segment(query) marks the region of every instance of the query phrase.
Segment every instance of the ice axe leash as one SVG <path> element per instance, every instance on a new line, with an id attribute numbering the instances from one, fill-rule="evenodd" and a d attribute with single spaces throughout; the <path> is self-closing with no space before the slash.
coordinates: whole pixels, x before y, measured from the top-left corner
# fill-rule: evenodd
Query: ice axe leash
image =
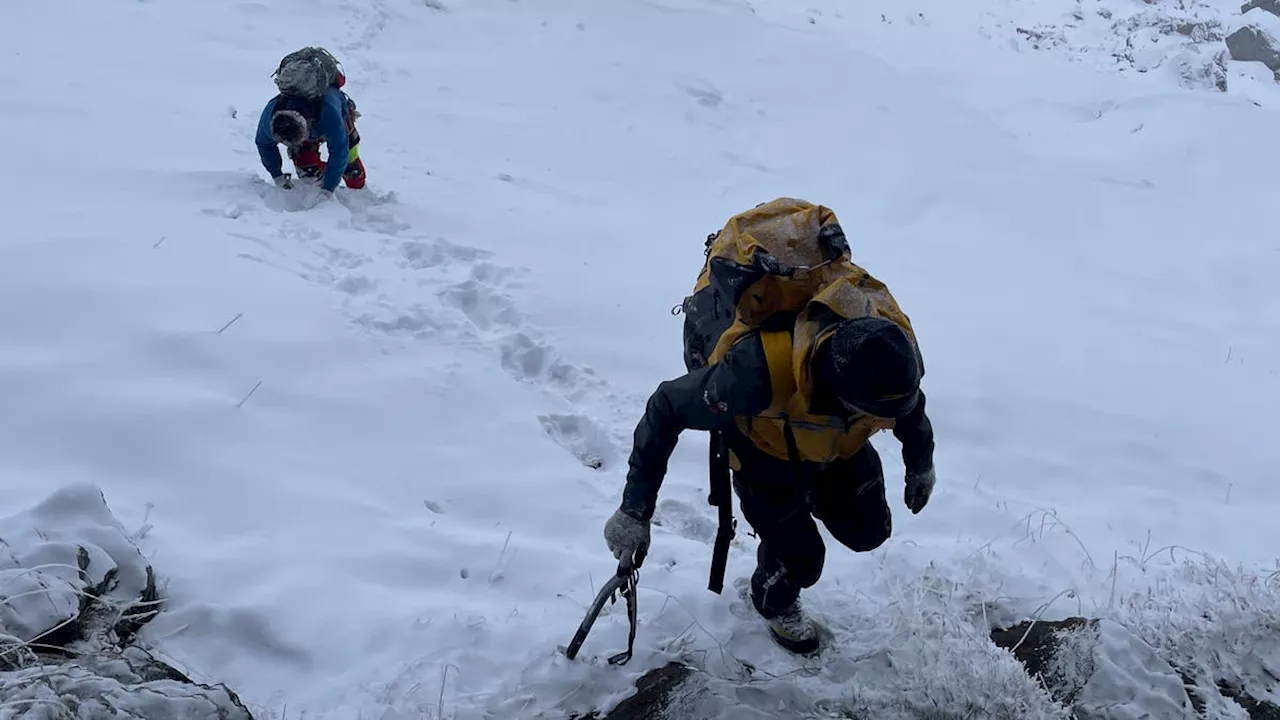
<path id="1" fill-rule="evenodd" d="M 565 652 L 567 658 L 571 660 L 576 657 L 591 628 L 607 601 L 616 603 L 618 593 L 625 597 L 629 624 L 629 632 L 627 649 L 610 657 L 607 662 L 611 665 L 623 665 L 632 658 L 637 625 L 637 606 L 636 589 L 638 578 L 638 568 L 643 559 L 643 549 L 634 561 L 629 558 L 622 558 L 615 573 L 598 593 Z"/>

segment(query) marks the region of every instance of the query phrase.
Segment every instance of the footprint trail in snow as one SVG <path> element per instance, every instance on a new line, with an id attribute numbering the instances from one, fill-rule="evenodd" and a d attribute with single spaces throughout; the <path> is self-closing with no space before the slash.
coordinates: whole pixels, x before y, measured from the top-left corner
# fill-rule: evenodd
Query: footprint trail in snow
<path id="1" fill-rule="evenodd" d="M 301 196 L 293 197 L 255 177 L 224 208 L 207 210 L 209 214 L 222 215 L 238 226 L 227 234 L 253 245 L 239 256 L 337 290 L 354 323 L 380 338 L 409 343 L 422 341 L 454 343 L 491 356 L 514 380 L 539 387 L 558 406 L 537 417 L 548 437 L 586 467 L 609 470 L 624 458 L 634 406 L 643 399 L 621 397 L 591 368 L 571 363 L 527 321 L 513 292 L 526 271 L 504 265 L 490 251 L 422 232 L 396 214 L 397 194 L 365 190 L 340 194 L 341 208 L 320 208 L 322 220 L 303 207 Z M 332 211 L 348 215 L 333 229 L 320 230 Z"/>

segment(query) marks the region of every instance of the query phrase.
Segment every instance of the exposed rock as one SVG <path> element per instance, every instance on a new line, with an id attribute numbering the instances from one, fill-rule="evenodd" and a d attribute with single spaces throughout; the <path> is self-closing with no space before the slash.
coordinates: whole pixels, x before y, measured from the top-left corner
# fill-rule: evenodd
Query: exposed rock
<path id="1" fill-rule="evenodd" d="M 1240 7 L 1242 15 L 1254 9 L 1259 9 L 1280 17 L 1280 0 L 1251 0 Z"/>
<path id="2" fill-rule="evenodd" d="M 1248 696 L 1242 691 L 1231 687 L 1223 683 L 1219 683 L 1218 688 L 1223 697 L 1231 699 L 1246 711 L 1250 720 L 1280 720 L 1280 706 L 1270 702 L 1258 700 Z"/>
<path id="3" fill-rule="evenodd" d="M 698 669 L 676 662 L 649 671 L 637 680 L 635 692 L 606 713 L 595 712 L 585 715 L 572 716 L 568 720 L 773 720 L 782 717 L 804 720 L 838 717 L 848 720 L 862 720 L 862 716 L 841 707 L 837 716 L 816 707 L 811 698 L 782 682 L 769 689 L 769 683 L 737 682 L 716 678 Z"/>
<path id="4" fill-rule="evenodd" d="M 1225 40 L 1228 51 L 1232 59 L 1244 62 L 1261 62 L 1274 72 L 1280 71 L 1280 45 L 1272 35 L 1261 28 L 1251 25 L 1246 25 L 1229 34 Z"/>
<path id="5" fill-rule="evenodd" d="M 638 679 L 636 693 L 622 701 L 612 710 L 603 716 L 595 713 L 584 716 L 575 716 L 572 720 L 701 720 L 704 716 L 691 716 L 687 714 L 690 697 L 706 693 L 706 683 L 697 677 L 697 671 L 685 665 L 673 662 L 663 667 L 649 671 Z M 683 714 L 673 714 L 675 709 L 680 709 Z"/>
<path id="6" fill-rule="evenodd" d="M 992 640 L 996 645 L 1012 652 L 1017 660 L 1021 662 L 1030 676 L 1041 681 L 1057 701 L 1070 705 L 1083 686 L 1078 677 L 1062 677 L 1061 647 L 1069 632 L 1083 628 L 1089 630 L 1095 629 L 1098 621 L 1081 618 L 1069 618 L 1061 621 L 1043 622 L 1025 622 L 1008 629 L 995 629 L 991 634 Z M 1092 668 L 1087 668 L 1085 675 L 1092 672 Z"/>
<path id="7" fill-rule="evenodd" d="M 1220 681 L 1216 683 L 1216 695 L 1212 695 L 1188 673 L 1180 671 L 1184 684 L 1187 688 L 1194 708 L 1200 717 L 1216 717 L 1222 715 L 1224 706 L 1229 707 L 1234 705 L 1242 709 L 1250 720 L 1280 720 L 1280 706 L 1268 701 L 1255 699 L 1243 690 L 1236 688 L 1225 682 Z"/>

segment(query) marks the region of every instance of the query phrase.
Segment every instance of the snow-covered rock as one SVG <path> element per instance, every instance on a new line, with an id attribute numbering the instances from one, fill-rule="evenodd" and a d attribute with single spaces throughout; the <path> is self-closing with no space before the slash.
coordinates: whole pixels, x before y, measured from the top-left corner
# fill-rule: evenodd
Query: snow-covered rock
<path id="1" fill-rule="evenodd" d="M 1064 621 L 1045 623 L 1025 623 L 992 634 L 997 644 L 1010 649 L 1026 666 L 1029 673 L 1039 678 L 1058 701 L 1070 706 L 1074 717 L 1086 720 L 1190 717 L 1194 709 L 1177 671 L 1149 645 L 1120 624 L 1110 620 L 1071 618 Z"/>
<path id="2" fill-rule="evenodd" d="M 593 713 L 580 716 L 573 716 L 570 720 L 695 720 L 713 720 L 721 716 L 722 712 L 729 704 L 711 692 L 705 674 L 687 665 L 674 662 L 648 672 L 636 682 L 636 693 L 624 699 L 606 714 Z M 737 706 L 741 712 L 750 713 L 749 709 Z"/>
<path id="3" fill-rule="evenodd" d="M 74 625 L 91 603 L 112 614 L 111 623 L 140 614 L 154 613 L 154 575 L 140 551 L 110 511 L 101 492 L 93 486 L 79 485 L 57 490 L 43 502 L 23 512 L 0 519 L 0 634 L 0 644 L 47 642 L 78 632 Z M 1 656 L 12 662 L 12 655 Z"/>
<path id="4" fill-rule="evenodd" d="M 1280 72 L 1280 33 L 1275 32 L 1280 25 L 1280 18 L 1269 14 L 1259 9 L 1252 9 L 1244 16 L 1247 22 L 1225 38 L 1227 48 L 1233 60 L 1244 62 L 1260 62 L 1274 72 Z"/>
<path id="5" fill-rule="evenodd" d="M 1265 707 L 1270 715 L 1252 714 L 1248 717 L 1280 717 L 1280 622 L 1280 575 L 1261 576 L 1206 558 L 1158 570 L 1144 570 L 1151 576 L 1149 590 L 1127 594 L 1120 598 L 1110 616 L 1152 645 L 1193 686 L 1193 700 L 1208 707 L 1210 717 L 1245 717 L 1241 708 Z"/>
<path id="6" fill-rule="evenodd" d="M 1103 619 L 1094 624 L 1071 631 L 1064 646 L 1076 650 L 1075 658 L 1059 658 L 1060 672 L 1081 667 L 1083 662 L 1091 663 L 1091 671 L 1075 699 L 1074 710 L 1081 720 L 1097 719 L 1134 720 L 1150 717 L 1182 717 L 1192 712 L 1192 703 L 1176 670 L 1158 655 L 1150 645 L 1119 624 Z"/>
<path id="7" fill-rule="evenodd" d="M 1251 0 L 1241 6 L 1241 13 L 1246 14 L 1255 9 L 1259 9 L 1276 16 L 1280 18 L 1280 0 Z"/>
<path id="8" fill-rule="evenodd" d="M 1179 84 L 1186 88 L 1227 90 L 1226 57 L 1221 44 L 1228 31 L 1220 8 L 1198 0 L 1177 3 L 1157 3 L 1099 4 L 1087 12 L 1079 5 L 1056 22 L 1037 22 L 1018 25 L 1015 29 L 1021 45 L 1035 50 L 1062 53 L 1074 62 L 1088 62 L 1100 68 L 1144 74 L 1154 72 L 1171 73 Z"/>
<path id="9" fill-rule="evenodd" d="M 0 718 L 7 720 L 52 720 L 72 717 L 99 720 L 159 720 L 173 718 L 188 720 L 252 720 L 252 716 L 232 691 L 222 685 L 212 686 L 197 684 L 138 648 L 130 647 L 119 653 L 82 656 L 59 664 L 40 664 L 0 675 Z"/>
<path id="10" fill-rule="evenodd" d="M 1153 582 L 1147 590 L 1123 594 L 1101 620 L 1076 617 L 1055 621 L 1026 622 L 991 632 L 994 643 L 1011 651 L 1031 676 L 1038 678 L 1056 700 L 1070 707 L 1075 718 L 1102 718 L 1191 717 L 1251 719 L 1280 717 L 1278 682 L 1280 664 L 1280 598 L 1276 581 L 1207 561 L 1181 563 L 1160 572 L 1150 570 Z"/>
<path id="11" fill-rule="evenodd" d="M 92 485 L 74 485 L 57 490 L 36 506 L 0 520 L 0 720 L 38 720 L 75 717 L 108 720 L 182 718 L 193 720 L 251 720 L 251 715 L 228 687 L 199 685 L 142 649 L 131 645 L 137 630 L 161 608 L 153 571 L 136 544 L 110 510 L 101 491 Z"/>
<path id="12" fill-rule="evenodd" d="M 1193 88 L 1200 87 L 1211 87 L 1224 92 L 1228 90 L 1227 68 L 1226 64 L 1228 53 L 1225 49 L 1211 52 L 1196 46 L 1192 46 L 1170 58 L 1171 67 L 1178 75 L 1180 83 L 1185 87 Z"/>

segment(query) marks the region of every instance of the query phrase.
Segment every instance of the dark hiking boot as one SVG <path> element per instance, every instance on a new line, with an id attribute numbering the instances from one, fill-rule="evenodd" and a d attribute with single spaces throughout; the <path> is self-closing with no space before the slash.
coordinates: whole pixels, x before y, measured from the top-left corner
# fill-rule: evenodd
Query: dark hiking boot
<path id="1" fill-rule="evenodd" d="M 764 619 L 775 641 L 784 648 L 796 654 L 806 655 L 815 652 L 819 647 L 819 637 L 816 626 L 805 614 L 798 600 L 785 612 L 775 617 Z"/>

